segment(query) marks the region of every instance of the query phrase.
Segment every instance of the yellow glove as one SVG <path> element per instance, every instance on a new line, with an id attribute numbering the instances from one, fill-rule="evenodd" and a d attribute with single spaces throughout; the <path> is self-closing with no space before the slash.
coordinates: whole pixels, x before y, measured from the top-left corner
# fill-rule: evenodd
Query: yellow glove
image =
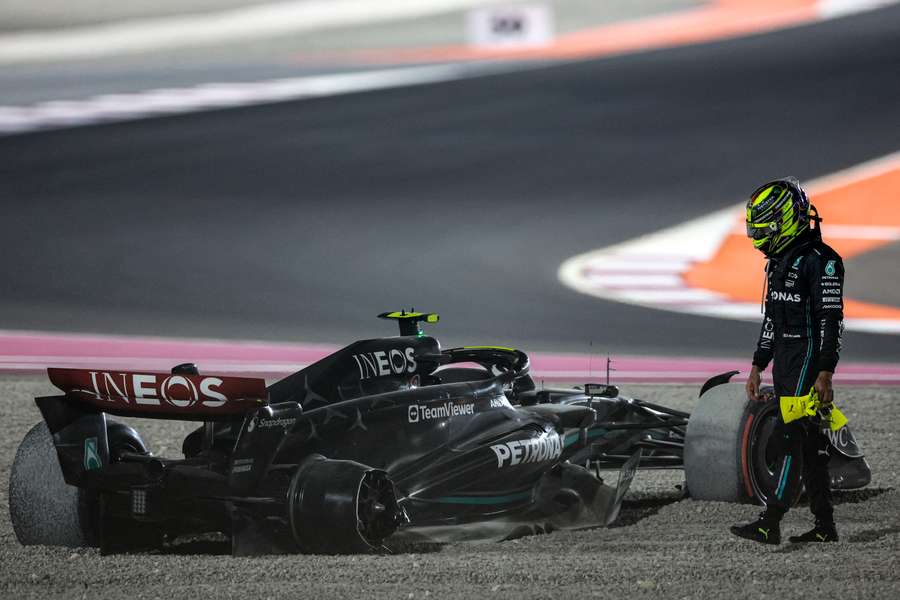
<path id="1" fill-rule="evenodd" d="M 786 424 L 801 418 L 814 416 L 818 413 L 820 406 L 818 395 L 813 387 L 808 395 L 802 396 L 784 396 L 780 397 L 780 406 L 782 418 Z M 828 420 L 832 431 L 837 431 L 849 421 L 836 406 L 832 406 L 829 415 L 823 415 L 823 419 Z"/>

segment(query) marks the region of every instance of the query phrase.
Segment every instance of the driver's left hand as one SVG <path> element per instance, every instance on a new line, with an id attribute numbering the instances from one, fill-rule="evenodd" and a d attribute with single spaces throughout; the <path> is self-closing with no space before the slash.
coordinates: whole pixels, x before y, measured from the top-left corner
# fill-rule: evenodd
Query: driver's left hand
<path id="1" fill-rule="evenodd" d="M 833 373 L 826 371 L 820 371 L 814 384 L 814 388 L 819 398 L 822 407 L 825 408 L 830 407 L 833 401 L 833 396 L 832 379 Z"/>

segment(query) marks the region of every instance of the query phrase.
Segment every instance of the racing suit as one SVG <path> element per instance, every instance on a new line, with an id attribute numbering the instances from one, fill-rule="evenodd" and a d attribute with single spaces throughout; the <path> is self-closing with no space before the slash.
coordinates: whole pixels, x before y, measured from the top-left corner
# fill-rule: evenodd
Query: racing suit
<path id="1" fill-rule="evenodd" d="M 821 239 L 817 232 L 811 232 L 786 250 L 783 255 L 769 259 L 766 267 L 767 283 L 764 318 L 753 362 L 761 371 L 774 359 L 773 377 L 776 396 L 802 396 L 809 393 L 820 371 L 834 372 L 839 356 L 843 326 L 843 304 L 842 297 L 844 270 L 841 257 Z M 767 501 L 768 507 L 782 515 L 795 502 L 801 483 L 805 483 L 813 514 L 822 522 L 833 523 L 833 513 L 828 466 L 829 456 L 829 442 L 818 419 L 804 418 L 786 425 L 780 418 L 771 438 L 779 458 L 776 467 L 778 482 L 775 492 Z M 802 470 L 796 467 L 802 462 Z"/>

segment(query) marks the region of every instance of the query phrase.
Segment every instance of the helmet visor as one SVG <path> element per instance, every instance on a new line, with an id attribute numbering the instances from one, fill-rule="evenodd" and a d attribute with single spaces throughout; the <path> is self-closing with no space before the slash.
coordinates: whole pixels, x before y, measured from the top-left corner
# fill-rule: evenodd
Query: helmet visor
<path id="1" fill-rule="evenodd" d="M 777 223 L 774 222 L 755 224 L 748 221 L 746 224 L 747 230 L 747 236 L 752 239 L 758 241 L 766 238 L 777 231 Z"/>

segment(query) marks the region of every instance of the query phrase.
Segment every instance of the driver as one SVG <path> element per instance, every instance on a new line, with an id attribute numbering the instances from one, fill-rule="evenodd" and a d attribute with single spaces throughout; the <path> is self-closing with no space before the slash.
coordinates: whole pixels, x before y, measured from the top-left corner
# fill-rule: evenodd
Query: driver
<path id="1" fill-rule="evenodd" d="M 772 361 L 775 397 L 808 395 L 814 387 L 823 408 L 830 408 L 833 399 L 832 376 L 839 358 L 843 320 L 842 292 L 844 269 L 841 257 L 822 241 L 818 215 L 796 178 L 788 177 L 766 183 L 753 192 L 747 204 L 746 220 L 747 234 L 754 246 L 767 256 L 764 318 L 746 387 L 747 395 L 753 401 L 769 401 L 760 394 L 761 373 Z M 800 492 L 801 478 L 806 487 L 816 524 L 809 532 L 789 538 L 791 542 L 835 542 L 838 538 L 834 522 L 829 473 L 829 444 L 818 417 L 803 418 L 786 425 L 780 417 L 769 443 L 775 443 L 777 486 L 758 520 L 732 526 L 730 531 L 738 536 L 766 544 L 780 544 L 780 521 Z"/>

